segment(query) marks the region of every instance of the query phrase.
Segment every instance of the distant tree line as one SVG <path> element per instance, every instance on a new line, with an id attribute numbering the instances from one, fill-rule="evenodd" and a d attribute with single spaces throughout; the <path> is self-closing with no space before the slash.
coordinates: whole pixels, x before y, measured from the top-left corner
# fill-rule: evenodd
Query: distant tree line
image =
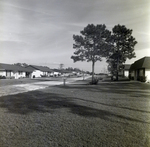
<path id="1" fill-rule="evenodd" d="M 27 67 L 29 65 L 25 63 L 14 63 L 14 65 L 25 67 Z"/>

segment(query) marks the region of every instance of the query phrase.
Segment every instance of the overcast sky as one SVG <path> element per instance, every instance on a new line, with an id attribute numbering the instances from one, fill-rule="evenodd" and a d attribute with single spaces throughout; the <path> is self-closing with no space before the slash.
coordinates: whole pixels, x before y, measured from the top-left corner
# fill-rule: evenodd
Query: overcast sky
<path id="1" fill-rule="evenodd" d="M 89 24 L 106 24 L 107 29 L 111 30 L 113 26 L 118 24 L 122 25 L 126 25 L 126 27 L 133 30 L 133 35 L 139 43 L 135 46 L 136 58 L 128 61 L 125 63 L 131 63 L 140 58 L 146 56 L 150 56 L 150 0 L 0 0 L 0 62 L 3 63 L 10 63 L 10 64 L 19 62 L 23 63 L 39 65 L 45 65 L 51 68 L 55 67 L 59 67 L 59 64 L 62 63 L 67 67 L 79 67 L 80 69 L 87 70 L 91 71 L 91 63 L 81 62 L 73 63 L 73 60 L 70 58 L 74 51 L 73 46 L 73 34 L 79 34 L 80 31 Z M 96 72 L 101 72 L 106 68 L 106 64 L 104 60 L 103 62 L 96 62 Z"/>

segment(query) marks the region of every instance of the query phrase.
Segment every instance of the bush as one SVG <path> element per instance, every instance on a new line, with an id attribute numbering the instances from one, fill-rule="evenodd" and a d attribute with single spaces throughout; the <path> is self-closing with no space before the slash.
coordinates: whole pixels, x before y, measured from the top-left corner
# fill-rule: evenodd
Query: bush
<path id="1" fill-rule="evenodd" d="M 91 85 L 97 85 L 99 80 L 98 78 L 94 78 L 93 81 L 90 82 Z"/>
<path id="2" fill-rule="evenodd" d="M 42 77 L 47 77 L 47 75 L 39 75 Z"/>
<path id="3" fill-rule="evenodd" d="M 139 76 L 138 75 L 137 80 L 142 82 L 146 82 L 147 77 L 145 76 Z"/>
<path id="4" fill-rule="evenodd" d="M 140 76 L 140 81 L 142 82 L 146 82 L 146 78 L 147 80 L 146 76 L 142 76 L 141 78 Z"/>
<path id="5" fill-rule="evenodd" d="M 1 75 L 0 74 L 0 79 L 6 79 L 6 77 Z"/>

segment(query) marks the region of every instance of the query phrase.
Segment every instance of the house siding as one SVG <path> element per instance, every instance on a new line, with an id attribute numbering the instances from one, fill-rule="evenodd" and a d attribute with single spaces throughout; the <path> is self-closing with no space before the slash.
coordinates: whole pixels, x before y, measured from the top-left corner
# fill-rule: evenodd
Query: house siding
<path id="1" fill-rule="evenodd" d="M 32 77 L 32 78 L 35 77 L 41 77 L 42 74 L 43 76 L 43 72 L 39 70 L 35 70 L 34 72 L 33 70 Z"/>
<path id="2" fill-rule="evenodd" d="M 11 71 L 0 71 L 0 76 L 4 76 L 8 78 L 16 78 L 14 79 L 25 78 L 26 76 L 26 72 L 21 72 L 23 71 L 18 72 L 17 70 L 17 72 Z"/>
<path id="3" fill-rule="evenodd" d="M 6 76 L 6 71 L 0 71 L 0 76 Z"/>
<path id="4" fill-rule="evenodd" d="M 15 73 L 14 72 L 15 79 L 24 78 L 26 77 L 26 72 L 19 71 Z"/>
<path id="5" fill-rule="evenodd" d="M 136 61 L 131 65 L 130 70 L 130 78 L 136 80 L 138 80 L 144 82 L 148 80 L 150 80 L 150 57 L 144 57 Z"/>
<path id="6" fill-rule="evenodd" d="M 33 77 L 37 77 L 48 76 L 46 77 L 50 76 L 52 71 L 47 67 L 45 66 L 39 66 L 33 65 L 29 65 L 28 68 L 33 70 L 32 79 Z"/>
<path id="7" fill-rule="evenodd" d="M 5 76 L 8 78 L 16 78 L 14 79 L 25 78 L 26 76 L 26 72 L 21 72 L 23 71 L 19 72 L 18 71 L 16 72 L 12 72 L 14 71 L 8 72 L 6 71 L 7 74 Z"/>
<path id="8" fill-rule="evenodd" d="M 145 76 L 147 77 L 147 81 L 149 81 L 150 83 L 150 69 L 146 69 L 145 72 Z"/>

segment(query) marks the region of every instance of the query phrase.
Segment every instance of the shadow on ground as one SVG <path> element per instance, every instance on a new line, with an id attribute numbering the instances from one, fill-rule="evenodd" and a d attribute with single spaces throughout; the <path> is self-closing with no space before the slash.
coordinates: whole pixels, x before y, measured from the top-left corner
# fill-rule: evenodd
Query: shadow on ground
<path id="1" fill-rule="evenodd" d="M 150 84 L 140 83 L 101 83 L 98 85 L 76 85 L 78 84 L 72 85 L 74 84 L 70 85 L 69 84 L 65 86 L 65 87 L 61 85 L 60 85 L 55 86 L 61 88 L 73 89 L 84 90 L 94 92 L 102 92 L 118 94 L 126 94 L 132 97 L 139 97 L 150 98 Z"/>
<path id="2" fill-rule="evenodd" d="M 85 117 L 96 117 L 109 121 L 113 121 L 116 119 L 114 118 L 121 119 L 125 119 L 129 121 L 144 123 L 148 123 L 147 122 L 140 120 L 134 118 L 128 117 L 111 112 L 110 111 L 97 109 L 76 103 L 77 100 L 79 99 L 71 97 L 67 97 L 64 95 L 59 95 L 54 93 L 50 93 L 41 91 L 31 91 L 33 92 L 21 93 L 23 94 L 12 95 L 8 96 L 0 97 L 0 106 L 1 108 L 5 108 L 8 112 L 9 113 L 14 113 L 19 114 L 26 115 L 33 112 L 42 113 L 53 113 L 56 109 L 60 109 L 64 108 L 69 109 L 69 112 L 73 113 L 71 114 L 76 114 Z"/>

